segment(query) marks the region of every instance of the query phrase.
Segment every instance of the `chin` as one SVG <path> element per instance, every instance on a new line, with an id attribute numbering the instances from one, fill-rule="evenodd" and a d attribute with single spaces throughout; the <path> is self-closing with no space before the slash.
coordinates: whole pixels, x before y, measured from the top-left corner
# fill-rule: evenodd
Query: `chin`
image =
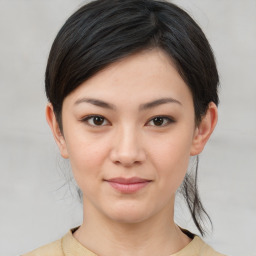
<path id="1" fill-rule="evenodd" d="M 125 224 L 135 224 L 140 223 L 146 220 L 145 215 L 144 216 L 136 215 L 131 215 L 128 214 L 124 215 L 120 216 L 120 215 L 117 217 L 112 217 L 112 220 L 116 222 L 116 223 Z"/>
<path id="2" fill-rule="evenodd" d="M 139 223 L 144 221 L 150 217 L 149 211 L 148 209 L 144 209 L 137 207 L 131 207 L 127 206 L 120 209 L 112 209 L 112 211 L 108 213 L 109 218 L 118 223 L 128 224 L 132 224 Z"/>

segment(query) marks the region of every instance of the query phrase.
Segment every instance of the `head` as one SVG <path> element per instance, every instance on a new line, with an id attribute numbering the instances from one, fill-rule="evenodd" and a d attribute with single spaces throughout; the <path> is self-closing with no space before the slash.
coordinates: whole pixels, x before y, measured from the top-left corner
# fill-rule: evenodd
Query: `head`
<path id="1" fill-rule="evenodd" d="M 198 155 L 202 150 L 216 123 L 216 107 L 218 103 L 217 87 L 218 83 L 218 75 L 214 58 L 211 48 L 202 30 L 188 14 L 175 5 L 164 1 L 142 0 L 131 0 L 127 1 L 115 0 L 101 0 L 91 2 L 81 8 L 69 18 L 59 32 L 52 46 L 47 66 L 45 80 L 46 92 L 50 105 L 48 105 L 48 122 L 52 124 L 51 118 L 55 118 L 59 131 L 59 135 L 65 140 L 64 104 L 75 95 L 85 88 L 93 88 L 93 82 L 97 77 L 107 79 L 111 71 L 128 67 L 132 63 L 136 66 L 141 58 L 149 61 L 145 63 L 153 64 L 154 57 L 159 56 L 155 63 L 161 62 L 165 63 L 165 67 L 169 66 L 171 74 L 178 74 L 191 98 L 191 104 L 194 133 L 202 131 L 203 136 L 195 137 L 193 150 L 189 149 L 190 155 Z M 204 210 L 197 194 L 196 181 L 192 183 L 185 178 L 184 194 L 196 225 L 203 234 L 203 228 L 198 217 Z M 94 87 L 104 91 L 113 88 L 106 82 L 106 88 Z M 211 126 L 206 129 L 204 123 L 208 122 Z M 136 90 L 137 87 L 131 86 L 130 90 Z M 208 128 L 208 133 L 203 134 Z M 153 71 L 148 69 L 149 74 Z M 129 90 L 129 83 L 126 88 Z"/>

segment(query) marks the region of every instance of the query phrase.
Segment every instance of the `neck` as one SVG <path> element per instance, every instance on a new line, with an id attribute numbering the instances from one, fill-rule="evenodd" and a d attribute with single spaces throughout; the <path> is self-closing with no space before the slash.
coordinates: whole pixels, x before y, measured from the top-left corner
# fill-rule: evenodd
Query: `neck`
<path id="1" fill-rule="evenodd" d="M 182 232 L 173 221 L 173 206 L 166 209 L 154 216 L 144 221 L 137 223 L 124 223 L 111 220 L 105 216 L 102 215 L 92 207 L 84 202 L 84 221 L 80 228 L 74 233 L 74 237 L 84 246 L 95 253 L 102 256 L 109 255 L 118 256 L 116 255 L 128 256 L 132 255 L 134 256 L 138 255 L 142 256 L 147 255 L 153 255 L 166 256 L 177 252 L 186 246 L 191 240 L 184 234 Z"/>

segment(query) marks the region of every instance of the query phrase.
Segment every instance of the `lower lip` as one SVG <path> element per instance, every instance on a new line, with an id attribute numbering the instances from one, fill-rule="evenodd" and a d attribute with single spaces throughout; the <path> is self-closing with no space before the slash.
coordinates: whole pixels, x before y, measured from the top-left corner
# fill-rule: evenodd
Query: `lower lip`
<path id="1" fill-rule="evenodd" d="M 120 192 L 128 194 L 134 193 L 140 190 L 149 184 L 149 181 L 146 182 L 134 183 L 127 184 L 119 183 L 108 181 L 108 182 L 112 187 Z"/>

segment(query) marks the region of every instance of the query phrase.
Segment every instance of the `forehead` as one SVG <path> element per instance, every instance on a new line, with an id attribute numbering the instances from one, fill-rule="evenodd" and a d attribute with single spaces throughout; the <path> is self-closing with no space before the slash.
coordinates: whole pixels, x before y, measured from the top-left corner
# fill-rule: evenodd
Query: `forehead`
<path id="1" fill-rule="evenodd" d="M 64 101 L 72 101 L 73 103 L 83 97 L 90 97 L 102 99 L 114 102 L 124 102 L 128 103 L 132 101 L 133 103 L 153 100 L 162 97 L 170 97 L 175 98 L 179 101 L 184 101 L 188 102 L 192 101 L 192 96 L 188 87 L 183 80 L 176 69 L 174 64 L 170 58 L 162 50 L 157 49 L 140 52 L 125 58 L 110 65 L 83 83 L 69 95 L 67 97 Z"/>

